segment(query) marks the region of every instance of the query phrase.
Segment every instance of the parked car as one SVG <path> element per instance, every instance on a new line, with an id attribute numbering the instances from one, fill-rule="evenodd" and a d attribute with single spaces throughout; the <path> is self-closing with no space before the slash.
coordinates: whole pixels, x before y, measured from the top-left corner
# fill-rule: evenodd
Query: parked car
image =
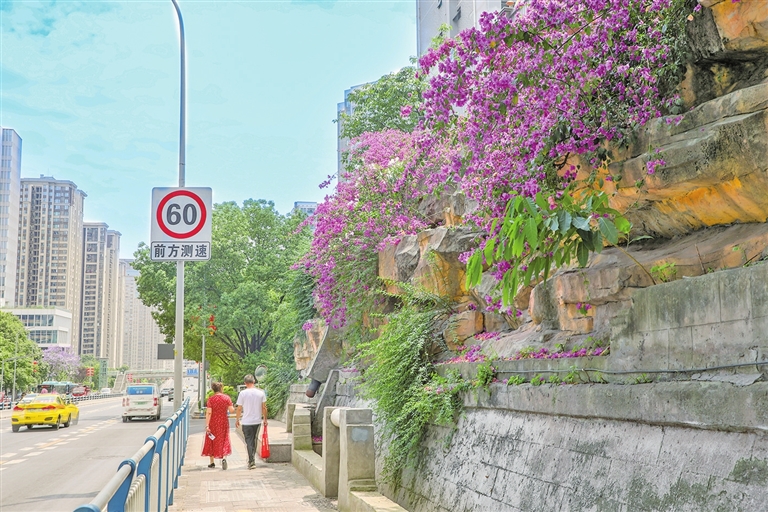
<path id="1" fill-rule="evenodd" d="M 55 431 L 61 426 L 68 427 L 72 424 L 77 424 L 79 420 L 79 407 L 70 399 L 54 393 L 47 394 L 28 395 L 13 408 L 11 420 L 13 432 L 18 432 L 21 426 L 26 426 L 29 430 L 35 425 L 51 425 Z"/>
<path id="2" fill-rule="evenodd" d="M 111 389 L 109 388 L 102 388 L 100 391 L 101 394 L 111 394 Z"/>
<path id="3" fill-rule="evenodd" d="M 136 417 L 146 417 L 157 420 L 162 416 L 162 401 L 156 384 L 141 384 L 139 385 L 129 385 L 126 389 L 126 393 L 122 400 L 123 410 L 122 418 L 124 423 Z"/>
<path id="4" fill-rule="evenodd" d="M 162 388 L 160 392 L 160 396 L 163 397 L 169 396 L 169 394 L 172 394 L 173 390 L 173 388 L 169 388 L 165 387 L 167 388 Z"/>
<path id="5" fill-rule="evenodd" d="M 79 386 L 72 389 L 71 393 L 73 397 L 83 397 L 87 395 L 89 391 L 88 387 L 86 386 Z"/>

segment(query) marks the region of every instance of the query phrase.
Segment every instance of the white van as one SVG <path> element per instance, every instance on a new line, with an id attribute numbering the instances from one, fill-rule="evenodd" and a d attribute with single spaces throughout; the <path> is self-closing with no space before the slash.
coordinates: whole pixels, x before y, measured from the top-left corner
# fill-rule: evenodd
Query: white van
<path id="1" fill-rule="evenodd" d="M 162 411 L 162 401 L 156 384 L 137 384 L 128 386 L 123 401 L 123 411 L 122 418 L 124 423 L 135 417 L 148 417 L 155 420 L 161 419 Z"/>

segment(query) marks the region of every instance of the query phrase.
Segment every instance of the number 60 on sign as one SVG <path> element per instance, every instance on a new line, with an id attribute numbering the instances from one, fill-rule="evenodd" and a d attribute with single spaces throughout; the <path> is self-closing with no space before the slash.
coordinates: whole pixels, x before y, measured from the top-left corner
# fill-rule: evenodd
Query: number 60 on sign
<path id="1" fill-rule="evenodd" d="M 196 188 L 152 188 L 151 240 L 150 249 L 152 261 L 193 261 L 210 259 L 212 189 L 198 187 Z"/>

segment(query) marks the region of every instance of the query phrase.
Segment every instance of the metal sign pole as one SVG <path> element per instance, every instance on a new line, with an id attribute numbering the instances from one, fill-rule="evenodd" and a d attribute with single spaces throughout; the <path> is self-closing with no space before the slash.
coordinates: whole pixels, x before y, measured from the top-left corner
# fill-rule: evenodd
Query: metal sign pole
<path id="1" fill-rule="evenodd" d="M 175 321 L 175 357 L 174 380 L 174 399 L 176 407 L 180 407 L 183 401 L 183 382 L 182 378 L 183 364 L 183 334 L 184 324 L 183 320 L 184 306 L 184 261 L 180 259 L 177 263 L 177 271 Z M 185 62 L 185 42 L 184 27 L 181 12 L 176 0 L 171 0 L 177 13 L 180 32 L 180 127 L 178 187 L 185 187 L 185 87 L 186 83 Z"/>

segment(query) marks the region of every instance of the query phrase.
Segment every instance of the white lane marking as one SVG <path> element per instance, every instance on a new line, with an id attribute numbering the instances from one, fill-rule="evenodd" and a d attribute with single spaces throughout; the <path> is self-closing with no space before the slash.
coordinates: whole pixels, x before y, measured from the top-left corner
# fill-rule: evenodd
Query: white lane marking
<path id="1" fill-rule="evenodd" d="M 49 450 L 57 448 L 54 446 L 51 446 L 42 448 L 40 449 L 44 450 Z"/>
<path id="2" fill-rule="evenodd" d="M 39 455 L 43 452 L 37 451 L 39 452 L 32 452 L 24 455 L 27 457 L 30 457 Z"/>
<path id="3" fill-rule="evenodd" d="M 24 451 L 29 451 L 35 449 L 31 447 L 24 447 L 26 448 L 22 448 L 19 450 Z"/>
<path id="4" fill-rule="evenodd" d="M 12 457 L 16 455 L 16 453 L 6 453 L 4 454 L 0 454 L 0 458 L 7 458 Z"/>
<path id="5" fill-rule="evenodd" d="M 6 465 L 17 464 L 25 461 L 27 459 L 14 459 L 16 460 L 6 461 L 4 465 Z"/>

